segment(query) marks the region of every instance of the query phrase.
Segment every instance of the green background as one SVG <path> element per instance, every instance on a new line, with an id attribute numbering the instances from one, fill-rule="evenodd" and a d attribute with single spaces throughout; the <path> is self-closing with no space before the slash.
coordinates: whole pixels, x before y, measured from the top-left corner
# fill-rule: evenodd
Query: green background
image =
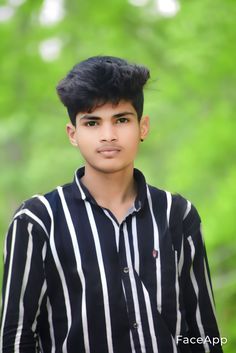
<path id="1" fill-rule="evenodd" d="M 151 79 L 145 91 L 145 113 L 151 116 L 151 132 L 148 139 L 142 144 L 136 166 L 142 169 L 148 182 L 161 188 L 180 193 L 192 201 L 200 212 L 212 275 L 218 319 L 222 336 L 228 337 L 228 342 L 224 347 L 224 353 L 234 353 L 236 345 L 236 245 L 235 237 L 236 199 L 236 145 L 235 94 L 236 72 L 235 66 L 236 50 L 235 44 L 236 32 L 236 0 L 203 0 L 181 1 L 179 12 L 169 17 L 158 11 L 153 0 L 139 1 L 139 5 L 123 0 L 93 0 L 88 1 L 76 0 L 65 1 L 63 10 L 52 20 L 52 15 L 58 13 L 52 5 L 56 1 L 0 1 L 0 245 L 2 258 L 5 234 L 13 212 L 23 200 L 37 193 L 43 193 L 71 180 L 75 169 L 83 163 L 77 151 L 71 147 L 65 134 L 66 112 L 56 96 L 55 87 L 76 62 L 94 55 L 114 55 L 148 66 L 151 71 Z M 2 261 L 0 271 L 2 276 Z"/>

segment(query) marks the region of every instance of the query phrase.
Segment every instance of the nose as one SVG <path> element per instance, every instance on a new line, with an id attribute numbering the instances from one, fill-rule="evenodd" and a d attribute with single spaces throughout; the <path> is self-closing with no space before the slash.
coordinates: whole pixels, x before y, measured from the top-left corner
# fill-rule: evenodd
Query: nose
<path id="1" fill-rule="evenodd" d="M 100 138 L 101 142 L 106 142 L 106 141 L 110 142 L 118 140 L 117 139 L 117 135 L 115 127 L 112 123 L 107 123 L 102 125 L 101 133 Z"/>

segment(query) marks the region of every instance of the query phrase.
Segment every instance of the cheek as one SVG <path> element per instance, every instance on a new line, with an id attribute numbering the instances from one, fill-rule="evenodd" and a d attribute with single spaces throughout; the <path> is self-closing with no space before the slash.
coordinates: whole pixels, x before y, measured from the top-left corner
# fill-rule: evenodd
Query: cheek
<path id="1" fill-rule="evenodd" d="M 77 134 L 77 141 L 80 146 L 89 145 L 93 142 L 93 138 L 91 138 L 91 134 L 85 133 L 87 132 L 82 130 L 84 129 L 81 129 Z"/>
<path id="2" fill-rule="evenodd" d="M 83 156 L 88 157 L 94 155 L 95 150 L 97 146 L 96 138 L 92 134 L 84 133 L 83 131 L 79 131 L 81 132 L 77 135 L 77 142 L 80 152 Z"/>
<path id="3" fill-rule="evenodd" d="M 132 138 L 130 139 L 134 140 L 138 138 L 140 134 L 140 130 L 139 126 L 133 123 L 128 126 L 127 125 L 125 126 L 124 127 L 121 132 L 121 135 L 125 135 L 127 137 Z"/>
<path id="4" fill-rule="evenodd" d="M 125 137 L 127 142 L 134 145 L 138 143 L 140 139 L 140 133 L 138 129 L 134 128 L 132 131 L 128 131 Z"/>
<path id="5" fill-rule="evenodd" d="M 126 152 L 133 154 L 135 153 L 136 155 L 137 151 L 138 151 L 140 138 L 138 134 L 130 134 L 126 136 L 126 140 L 125 142 L 126 148 Z"/>

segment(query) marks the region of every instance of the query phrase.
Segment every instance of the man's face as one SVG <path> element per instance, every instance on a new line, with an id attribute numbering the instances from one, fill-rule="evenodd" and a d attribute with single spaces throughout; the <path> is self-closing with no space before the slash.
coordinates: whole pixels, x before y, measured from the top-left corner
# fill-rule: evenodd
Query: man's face
<path id="1" fill-rule="evenodd" d="M 71 123 L 67 124 L 67 132 L 72 145 L 77 146 L 85 160 L 86 164 L 98 171 L 105 173 L 111 173 L 120 171 L 133 165 L 133 162 L 137 153 L 140 140 L 145 138 L 148 132 L 149 126 L 149 121 L 148 117 L 143 117 L 139 123 L 136 111 L 130 102 L 124 101 L 120 101 L 118 105 L 114 105 L 110 102 L 96 108 L 92 113 L 83 112 L 76 115 L 76 128 Z"/>

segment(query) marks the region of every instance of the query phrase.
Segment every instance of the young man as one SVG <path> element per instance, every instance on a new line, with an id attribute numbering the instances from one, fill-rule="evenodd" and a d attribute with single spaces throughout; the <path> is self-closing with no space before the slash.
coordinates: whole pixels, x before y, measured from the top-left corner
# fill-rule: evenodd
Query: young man
<path id="1" fill-rule="evenodd" d="M 57 87 L 58 94 L 68 111 L 71 122 L 67 124 L 67 133 L 72 144 L 79 149 L 85 161 L 85 166 L 76 171 L 74 181 L 42 196 L 38 195 L 24 202 L 15 214 L 6 239 L 1 335 L 1 352 L 86 353 L 131 353 L 222 352 L 221 345 L 216 343 L 219 336 L 214 310 L 214 305 L 206 254 L 201 232 L 199 215 L 191 203 L 178 195 L 173 195 L 146 184 L 143 174 L 133 166 L 140 142 L 146 138 L 149 130 L 149 118 L 143 115 L 143 88 L 149 77 L 149 71 L 145 67 L 129 64 L 124 60 L 113 57 L 94 57 L 77 64 Z"/>

